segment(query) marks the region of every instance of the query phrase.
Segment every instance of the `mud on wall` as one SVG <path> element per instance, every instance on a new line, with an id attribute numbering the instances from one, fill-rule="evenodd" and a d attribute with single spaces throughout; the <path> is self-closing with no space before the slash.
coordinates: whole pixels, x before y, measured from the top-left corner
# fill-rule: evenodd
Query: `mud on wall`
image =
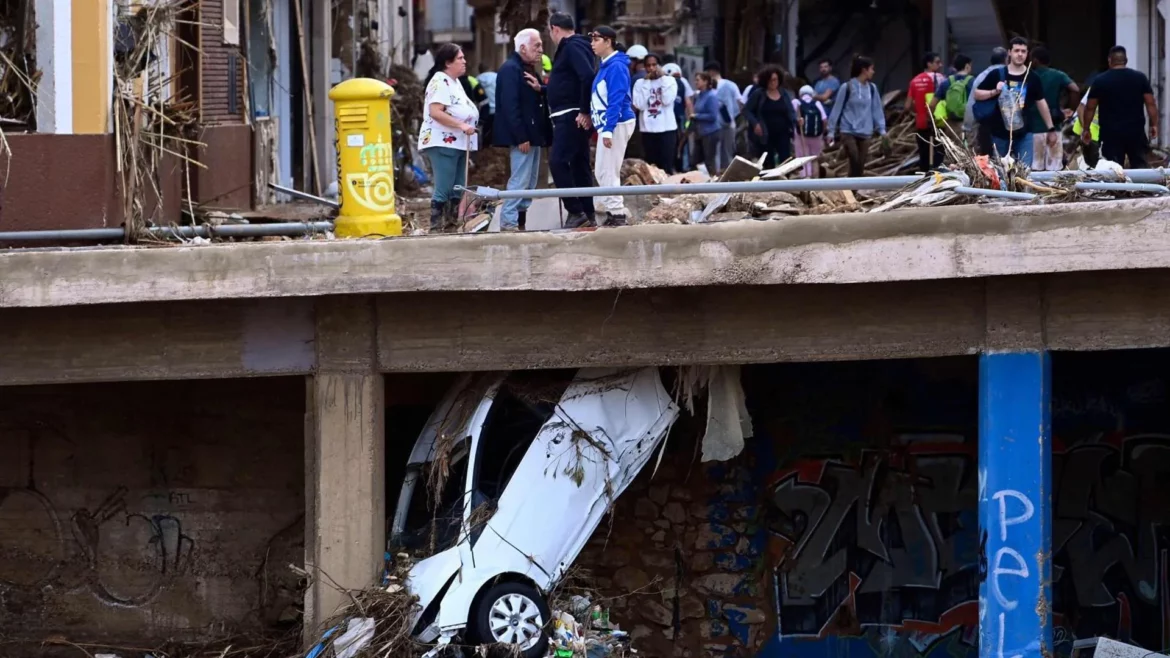
<path id="1" fill-rule="evenodd" d="M 757 436 L 749 442 L 749 454 L 729 464 L 702 466 L 691 462 L 693 445 L 683 436 L 654 480 L 643 477 L 620 502 L 612 533 L 604 523 L 579 564 L 590 567 L 610 594 L 639 593 L 616 602 L 615 617 L 640 638 L 638 646 L 653 656 L 976 656 L 980 557 L 977 511 L 977 365 L 974 358 L 930 361 L 764 367 L 745 369 L 745 386 Z M 1057 654 L 1067 655 L 1075 639 L 1107 634 L 1157 651 L 1168 646 L 1170 607 L 1166 552 L 1170 495 L 1157 485 L 1170 474 L 1170 358 L 1162 352 L 1058 356 L 1054 363 L 1054 617 Z"/>
<path id="2" fill-rule="evenodd" d="M 198 640 L 236 631 L 253 632 L 277 627 L 302 604 L 297 579 L 286 566 L 303 562 L 304 477 L 303 473 L 304 383 L 298 379 L 282 379 L 0 388 L 0 628 L 21 639 L 60 634 L 75 642 L 133 640 L 136 646 L 163 639 Z"/>

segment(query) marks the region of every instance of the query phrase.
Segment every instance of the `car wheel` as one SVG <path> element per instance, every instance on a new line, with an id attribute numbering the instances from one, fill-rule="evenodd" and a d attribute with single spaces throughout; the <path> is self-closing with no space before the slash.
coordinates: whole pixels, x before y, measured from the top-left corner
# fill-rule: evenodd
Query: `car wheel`
<path id="1" fill-rule="evenodd" d="M 542 595 L 533 587 L 520 583 L 508 582 L 495 585 L 480 599 L 474 616 L 476 641 L 482 645 L 496 644 L 515 647 L 524 658 L 543 658 L 550 642 L 545 627 L 551 619 L 549 608 Z"/>

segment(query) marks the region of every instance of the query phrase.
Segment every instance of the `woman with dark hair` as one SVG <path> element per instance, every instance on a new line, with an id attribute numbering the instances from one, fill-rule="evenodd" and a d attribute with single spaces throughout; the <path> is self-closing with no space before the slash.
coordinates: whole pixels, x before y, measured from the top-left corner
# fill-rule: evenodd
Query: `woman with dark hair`
<path id="1" fill-rule="evenodd" d="M 459 80 L 466 72 L 466 60 L 460 46 L 447 42 L 435 50 L 435 63 L 428 75 L 425 85 L 424 116 L 418 140 L 418 149 L 430 162 L 434 182 L 431 207 L 431 231 L 451 232 L 457 229 L 458 210 L 461 196 L 454 188 L 466 184 L 466 171 L 468 154 L 479 147 L 476 132 L 479 119 L 478 107 L 468 96 Z"/>
<path id="2" fill-rule="evenodd" d="M 766 166 L 775 166 L 789 159 L 796 120 L 792 104 L 792 100 L 782 86 L 784 76 L 780 69 L 774 66 L 766 66 L 757 74 L 756 83 L 744 107 L 744 113 L 750 130 L 749 138 L 754 148 L 755 157 L 767 153 Z"/>
<path id="3" fill-rule="evenodd" d="M 841 135 L 842 146 L 848 158 L 850 178 L 863 176 L 868 153 L 869 141 L 877 131 L 883 138 L 886 134 L 885 118 L 881 95 L 873 81 L 875 70 L 873 60 L 860 55 L 854 58 L 851 70 L 851 79 L 841 87 L 834 102 L 827 128 L 828 141 L 832 143 L 836 135 Z"/>
<path id="4" fill-rule="evenodd" d="M 705 163 L 708 175 L 715 177 L 720 173 L 717 167 L 717 157 L 721 149 L 721 133 L 726 123 L 720 110 L 722 106 L 715 92 L 715 82 L 710 74 L 704 71 L 695 73 L 695 81 L 697 94 L 691 110 L 691 117 L 697 133 L 693 161 Z"/>
<path id="5" fill-rule="evenodd" d="M 638 112 L 639 126 L 642 135 L 645 160 L 672 175 L 677 147 L 677 122 L 674 111 L 675 100 L 678 95 L 678 82 L 671 76 L 665 73 L 656 54 L 648 53 L 643 60 L 645 76 L 634 83 L 632 98 L 633 105 Z"/>

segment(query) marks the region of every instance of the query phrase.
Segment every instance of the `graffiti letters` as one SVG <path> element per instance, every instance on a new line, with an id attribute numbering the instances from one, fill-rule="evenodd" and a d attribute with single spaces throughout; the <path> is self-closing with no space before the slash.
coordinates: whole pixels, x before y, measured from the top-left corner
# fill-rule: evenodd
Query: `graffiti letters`
<path id="1" fill-rule="evenodd" d="M 1163 646 L 1167 610 L 1164 559 L 1170 527 L 1170 508 L 1165 501 L 1165 478 L 1170 469 L 1170 437 L 1162 435 L 1136 435 L 1124 439 L 1118 436 L 1106 437 L 1097 442 L 1082 443 L 1054 456 L 1053 573 L 1055 608 L 1059 617 L 1066 618 L 1076 637 L 1103 635 L 1136 640 L 1145 646 Z"/>
<path id="2" fill-rule="evenodd" d="M 181 520 L 170 514 L 151 514 L 128 510 L 127 503 L 128 490 L 120 486 L 93 509 L 80 508 L 64 523 L 57 509 L 45 495 L 33 489 L 0 489 L 0 509 L 12 512 L 0 516 L 20 523 L 23 528 L 0 529 L 0 533 L 16 536 L 31 532 L 41 536 L 51 532 L 56 549 L 41 559 L 44 569 L 32 575 L 0 574 L 0 595 L 7 591 L 32 591 L 54 586 L 67 591 L 85 591 L 104 603 L 112 606 L 134 608 L 148 604 L 158 596 L 168 579 L 182 572 L 195 542 L 184 532 Z M 46 548 L 42 545 L 34 548 L 43 553 Z M 117 564 L 118 568 L 111 570 L 110 564 Z"/>
<path id="3" fill-rule="evenodd" d="M 996 658 L 1005 658 L 1004 647 L 1016 614 L 1034 615 L 1035 604 L 1012 615 L 1021 606 L 1020 593 L 1034 600 L 1040 590 L 1039 575 L 1031 568 L 1019 549 L 1026 545 L 1025 552 L 1033 556 L 1042 550 L 1038 531 L 1020 537 L 1022 531 L 1016 530 L 1016 539 L 1012 538 L 1012 527 L 1028 524 L 1035 516 L 1035 506 L 1031 498 L 1023 492 L 1012 489 L 1000 489 L 988 498 L 984 496 L 987 477 L 981 469 L 981 505 L 990 506 L 989 516 L 994 519 L 987 530 L 991 535 L 990 545 L 996 548 L 986 582 L 995 606 L 990 606 L 989 601 L 981 596 L 979 603 L 981 630 L 989 644 L 996 647 Z M 987 612 L 990 607 L 994 613 L 994 625 L 987 625 Z M 1010 647 L 1026 646 L 1018 638 L 1012 637 Z M 1021 658 L 1018 654 L 1009 658 Z M 986 637 L 990 632 L 994 637 Z M 985 551 L 988 544 L 983 543 Z"/>
<path id="4" fill-rule="evenodd" d="M 974 461 L 960 443 L 912 447 L 906 453 L 864 451 L 857 466 L 833 460 L 805 463 L 798 471 L 786 476 L 773 488 L 772 499 L 776 514 L 771 530 L 791 544 L 780 566 L 780 612 L 783 635 L 818 635 L 841 606 L 849 602 L 860 625 L 899 625 L 907 620 L 936 621 L 958 605 L 974 600 L 977 589 Z"/>

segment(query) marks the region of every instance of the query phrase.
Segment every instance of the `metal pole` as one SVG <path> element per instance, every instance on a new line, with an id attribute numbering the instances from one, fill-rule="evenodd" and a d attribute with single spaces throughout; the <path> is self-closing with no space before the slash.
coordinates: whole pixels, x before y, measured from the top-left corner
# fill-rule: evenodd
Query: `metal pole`
<path id="1" fill-rule="evenodd" d="M 1170 188 L 1160 184 L 1138 183 L 1087 182 L 1080 182 L 1075 186 L 1078 191 L 1101 191 L 1150 193 L 1164 195 L 1170 194 Z"/>
<path id="2" fill-rule="evenodd" d="M 1030 193 L 1017 192 L 989 189 L 965 187 L 958 187 L 951 190 L 958 194 L 1013 200 L 1028 201 L 1035 200 L 1037 195 Z"/>
<path id="3" fill-rule="evenodd" d="M 474 188 L 457 188 L 489 200 L 521 199 L 526 198 L 554 198 L 592 196 L 621 196 L 724 193 L 728 194 L 782 192 L 876 190 L 898 190 L 908 185 L 926 180 L 920 176 L 890 176 L 884 177 L 782 180 L 776 181 L 726 182 L 599 187 L 523 190 L 501 190 L 482 186 Z"/>
<path id="4" fill-rule="evenodd" d="M 1165 184 L 1170 178 L 1170 171 L 1163 169 L 1128 169 L 1123 172 L 1132 182 L 1139 183 Z M 1079 178 L 1090 174 L 1101 175 L 1102 172 L 1094 171 L 1068 170 L 1056 172 L 1031 172 L 1027 178 L 1034 182 L 1052 182 L 1060 178 Z"/>
<path id="5" fill-rule="evenodd" d="M 331 207 L 335 209 L 340 208 L 340 203 L 314 195 L 272 183 L 268 183 L 270 187 L 275 190 L 293 197 Z"/>
<path id="6" fill-rule="evenodd" d="M 168 226 L 151 227 L 147 230 L 152 236 L 166 238 L 300 236 L 331 231 L 334 223 L 327 221 L 301 223 L 297 222 L 266 224 L 225 225 L 214 227 L 209 225 L 172 227 Z M 124 238 L 124 228 L 102 228 L 100 229 L 86 229 L 0 232 L 0 243 L 11 242 L 51 241 L 56 242 L 119 240 Z"/>

